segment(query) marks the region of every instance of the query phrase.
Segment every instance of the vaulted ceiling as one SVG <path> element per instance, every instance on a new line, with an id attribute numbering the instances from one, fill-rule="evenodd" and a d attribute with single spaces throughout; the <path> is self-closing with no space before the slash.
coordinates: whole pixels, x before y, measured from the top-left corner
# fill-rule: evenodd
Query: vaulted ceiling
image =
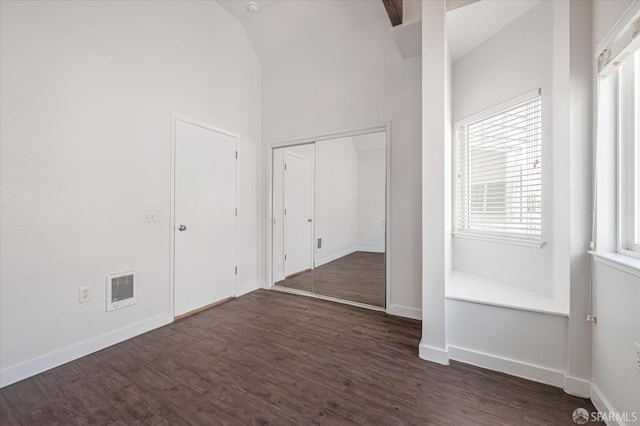
<path id="1" fill-rule="evenodd" d="M 338 38 L 363 26 L 383 19 L 392 28 L 382 0 L 217 0 L 219 4 L 238 20 L 245 28 L 261 61 L 277 60 L 280 56 L 299 49 L 312 49 L 327 44 L 318 42 L 330 38 Z M 447 27 L 448 42 L 453 62 L 460 58 L 536 5 L 541 0 L 448 0 Z M 259 5 L 259 11 L 251 14 L 247 9 L 247 4 L 252 1 Z"/>
<path id="2" fill-rule="evenodd" d="M 370 0 L 304 0 L 255 0 L 260 6 L 260 10 L 254 14 L 247 13 L 246 6 L 249 0 L 218 0 L 219 4 L 227 10 L 243 24 L 261 61 L 272 60 L 290 51 L 307 47 L 311 49 L 320 44 L 319 40 L 330 38 L 338 38 L 364 25 L 381 20 L 388 20 L 382 1 Z"/>

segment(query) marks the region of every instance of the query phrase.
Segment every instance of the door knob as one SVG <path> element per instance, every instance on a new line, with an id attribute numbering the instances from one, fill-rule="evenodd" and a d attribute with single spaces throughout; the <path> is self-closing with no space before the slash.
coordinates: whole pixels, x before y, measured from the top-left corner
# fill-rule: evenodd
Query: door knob
<path id="1" fill-rule="evenodd" d="M 312 222 L 312 219 L 308 219 L 308 222 Z"/>
<path id="2" fill-rule="evenodd" d="M 181 231 L 186 231 L 187 229 L 188 228 L 184 225 L 179 225 L 178 230 Z"/>

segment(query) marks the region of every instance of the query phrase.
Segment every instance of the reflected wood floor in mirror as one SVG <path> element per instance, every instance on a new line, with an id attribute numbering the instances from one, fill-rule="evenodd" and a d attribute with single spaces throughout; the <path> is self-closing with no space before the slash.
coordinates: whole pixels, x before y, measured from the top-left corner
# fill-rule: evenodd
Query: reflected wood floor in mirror
<path id="1" fill-rule="evenodd" d="M 279 286 L 307 291 L 317 294 L 381 307 L 385 307 L 385 254 L 357 251 L 311 270 L 291 277 L 276 283 Z"/>
<path id="2" fill-rule="evenodd" d="M 0 389 L 0 425 L 71 424 L 108 425 L 297 425 L 537 425 L 556 426 L 573 424 L 571 414 L 578 407 L 595 410 L 589 401 L 566 394 L 561 389 L 454 362 L 448 367 L 418 359 L 418 347 L 421 336 L 421 322 L 342 304 L 274 291 L 259 290 L 208 310 L 126 341 L 7 387 Z"/>

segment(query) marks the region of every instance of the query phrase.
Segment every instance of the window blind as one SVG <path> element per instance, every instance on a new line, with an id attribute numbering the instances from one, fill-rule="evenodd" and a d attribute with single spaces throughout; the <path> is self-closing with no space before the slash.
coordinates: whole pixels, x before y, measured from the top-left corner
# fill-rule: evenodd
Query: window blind
<path id="1" fill-rule="evenodd" d="M 458 127 L 456 148 L 456 232 L 535 241 L 542 241 L 542 119 L 540 94 L 537 90 L 534 96 L 502 109 L 495 110 Z"/>

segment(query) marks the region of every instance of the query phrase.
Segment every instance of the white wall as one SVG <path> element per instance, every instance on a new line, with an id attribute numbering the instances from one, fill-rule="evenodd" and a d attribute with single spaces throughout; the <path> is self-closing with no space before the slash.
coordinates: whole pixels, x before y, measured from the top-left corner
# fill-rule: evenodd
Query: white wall
<path id="1" fill-rule="evenodd" d="M 541 249 L 453 237 L 453 269 L 553 297 L 555 291 L 553 268 L 556 245 L 554 240 L 553 159 L 554 143 L 552 139 L 553 115 L 552 105 L 553 93 L 552 59 L 553 37 L 553 2 L 542 2 L 453 64 L 453 123 L 537 88 L 542 88 L 543 190 L 543 240 L 547 242 Z"/>
<path id="2" fill-rule="evenodd" d="M 592 353 L 592 380 L 596 390 L 591 398 L 603 400 L 608 409 L 621 413 L 635 411 L 640 419 L 640 374 L 637 370 L 637 359 L 635 343 L 640 341 L 640 311 L 637 306 L 640 299 L 640 276 L 627 273 L 597 260 L 594 263 L 594 314 L 599 319 L 593 330 Z"/>
<path id="3" fill-rule="evenodd" d="M 609 32 L 627 9 L 631 6 L 634 0 L 590 0 L 593 6 L 592 39 L 592 44 L 595 52 L 595 48 Z"/>
<path id="4" fill-rule="evenodd" d="M 319 266 L 350 253 L 356 250 L 358 233 L 358 155 L 351 137 L 316 141 L 316 163 L 315 182 L 316 186 L 315 211 L 315 232 L 316 238 L 322 238 L 322 248 L 315 251 L 315 267 Z"/>
<path id="5" fill-rule="evenodd" d="M 590 392 L 591 366 L 591 357 L 590 348 L 592 325 L 585 320 L 589 312 L 589 256 L 587 252 L 591 238 L 592 179 L 593 105 L 594 99 L 592 89 L 593 57 L 590 53 L 590 37 L 592 33 L 592 11 L 591 2 L 575 2 L 553 5 L 568 14 L 568 51 L 565 55 L 569 58 L 568 76 L 563 76 L 561 80 L 556 80 L 555 84 L 565 86 L 569 91 L 569 114 L 565 124 L 568 128 L 568 148 L 565 152 L 568 159 L 561 178 L 556 174 L 556 182 L 568 182 L 568 196 L 564 196 L 564 185 L 559 186 L 559 195 L 564 197 L 562 203 L 555 204 L 565 212 L 569 212 L 569 246 L 566 254 L 569 267 L 569 298 L 570 306 L 567 339 L 567 375 L 564 388 L 566 392 L 583 396 L 588 396 Z M 556 118 L 561 121 L 566 116 L 558 114 Z"/>
<path id="6" fill-rule="evenodd" d="M 357 248 L 361 251 L 383 252 L 385 248 L 385 220 L 386 210 L 385 193 L 386 165 L 385 148 L 381 149 L 358 151 L 358 158 L 357 228 Z"/>
<path id="7" fill-rule="evenodd" d="M 567 337 L 566 318 L 554 315 L 546 315 L 528 311 L 511 309 L 483 304 L 472 303 L 456 300 L 447 300 L 446 308 L 447 322 L 447 343 L 451 358 L 488 368 L 494 369 L 560 387 L 564 386 L 564 373 L 566 366 L 566 343 Z"/>
<path id="8" fill-rule="evenodd" d="M 450 358 L 472 363 L 562 387 L 568 392 L 585 396 L 589 394 L 590 364 L 590 329 L 585 320 L 588 300 L 586 252 L 589 238 L 590 162 L 590 110 L 591 95 L 589 83 L 590 61 L 586 60 L 585 35 L 590 32 L 590 4 L 560 0 L 555 2 L 542 2 L 455 63 L 453 67 L 453 119 L 458 120 L 538 87 L 542 88 L 543 106 L 543 238 L 546 243 L 541 249 L 454 238 L 452 247 L 453 269 L 482 278 L 548 297 L 563 315 L 550 315 L 542 309 L 527 311 L 505 307 L 500 303 L 485 305 L 467 300 L 448 300 L 446 306 L 446 334 Z M 482 318 L 480 326 L 470 332 L 468 319 Z M 520 341 L 523 331 L 527 337 L 527 342 Z"/>
<path id="9" fill-rule="evenodd" d="M 593 289 L 593 313 L 599 319 L 592 329 L 592 398 L 598 409 L 620 412 L 636 412 L 640 414 L 640 374 L 635 369 L 635 343 L 640 341 L 640 311 L 637 306 L 640 299 L 640 276 L 615 268 L 609 263 L 594 258 Z M 591 54 L 595 57 L 597 45 L 606 35 L 631 4 L 632 0 L 617 0 L 613 1 L 595 0 L 593 4 L 593 29 Z M 610 249 L 615 239 L 615 219 L 599 209 L 597 248 L 606 250 Z M 601 185 L 604 180 L 616 182 L 600 170 L 599 175 Z M 605 159 L 603 150 L 598 152 L 599 159 Z M 610 190 L 614 197 L 609 203 L 615 203 L 615 190 Z M 605 202 L 606 198 L 599 196 L 599 202 Z M 615 159 L 615 150 L 608 155 Z"/>
<path id="10" fill-rule="evenodd" d="M 422 337 L 419 351 L 421 358 L 444 364 L 449 364 L 446 339 L 445 296 L 445 286 L 449 277 L 450 265 L 449 243 L 451 236 L 449 206 L 451 199 L 448 189 L 450 184 L 451 168 L 450 155 L 451 143 L 450 76 L 451 70 L 446 37 L 446 2 L 442 0 L 425 1 L 422 5 L 422 174 L 422 319 Z"/>
<path id="11" fill-rule="evenodd" d="M 403 61 L 391 36 L 388 18 L 381 2 L 353 0 L 349 1 L 281 2 L 265 11 L 260 28 L 247 29 L 259 46 L 265 46 L 262 58 L 263 139 L 268 142 L 329 134 L 335 132 L 383 125 L 391 121 L 391 220 L 389 224 L 391 234 L 390 297 L 387 301 L 389 312 L 419 317 L 421 306 L 421 288 L 420 189 L 421 63 L 419 57 Z M 281 43 L 267 36 L 278 26 L 296 32 L 296 40 Z M 305 19 L 288 20 L 286 25 L 278 14 L 281 8 L 290 8 L 303 15 Z M 329 29 L 322 23 L 325 16 L 333 22 Z M 349 23 L 343 29 L 342 18 L 349 17 Z"/>
<path id="12" fill-rule="evenodd" d="M 257 155 L 260 141 L 260 65 L 243 27 L 214 2 L 131 2 L 28 1 L 0 3 L 0 34 L 2 57 L 0 68 L 1 174 L 0 371 L 2 386 L 171 321 L 169 268 L 170 254 L 170 154 L 171 116 L 173 112 L 239 134 L 240 285 L 253 286 L 258 279 Z M 135 268 L 138 288 L 137 305 L 105 314 L 104 286 L 106 274 Z M 142 224 L 142 207 L 151 207 L 157 212 L 157 223 Z M 91 286 L 92 302 L 78 304 L 78 287 Z"/>

